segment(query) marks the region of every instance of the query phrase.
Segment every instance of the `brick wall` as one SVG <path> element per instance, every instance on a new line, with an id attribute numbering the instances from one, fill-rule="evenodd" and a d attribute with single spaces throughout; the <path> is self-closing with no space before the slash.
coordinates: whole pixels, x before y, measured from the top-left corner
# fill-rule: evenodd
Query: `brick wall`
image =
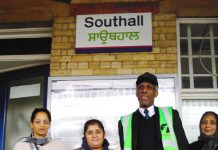
<path id="1" fill-rule="evenodd" d="M 85 54 L 75 54 L 75 38 L 76 24 L 74 16 L 68 17 L 57 17 L 54 19 L 53 30 L 52 48 L 51 53 L 50 76 L 68 76 L 91 75 L 131 75 L 135 74 L 137 75 L 145 72 L 146 71 L 153 73 L 160 74 L 170 74 L 177 73 L 177 60 L 176 37 L 176 14 L 153 14 L 152 18 L 153 42 L 153 48 L 152 52 L 121 53 L 107 53 Z"/>

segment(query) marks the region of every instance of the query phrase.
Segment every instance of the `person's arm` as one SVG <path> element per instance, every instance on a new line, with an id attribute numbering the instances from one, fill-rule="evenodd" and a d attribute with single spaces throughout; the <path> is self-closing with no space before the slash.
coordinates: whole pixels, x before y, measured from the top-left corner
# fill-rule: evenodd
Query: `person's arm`
<path id="1" fill-rule="evenodd" d="M 181 119 L 180 118 L 179 114 L 177 110 L 173 110 L 173 124 L 174 130 L 176 137 L 179 149 L 180 150 L 188 150 L 189 144 L 187 138 L 185 134 L 184 128 L 183 128 Z"/>
<path id="2" fill-rule="evenodd" d="M 123 127 L 121 121 L 119 121 L 118 124 L 118 130 L 119 134 L 120 146 L 121 150 L 125 149 L 124 148 L 124 142 L 123 131 Z"/>
<path id="3" fill-rule="evenodd" d="M 27 148 L 27 145 L 29 147 L 29 143 L 28 145 L 26 143 L 22 142 L 20 142 L 20 141 L 16 143 L 13 149 L 14 150 L 23 150 Z"/>
<path id="4" fill-rule="evenodd" d="M 19 147 L 17 143 L 13 148 L 13 150 L 19 150 Z"/>

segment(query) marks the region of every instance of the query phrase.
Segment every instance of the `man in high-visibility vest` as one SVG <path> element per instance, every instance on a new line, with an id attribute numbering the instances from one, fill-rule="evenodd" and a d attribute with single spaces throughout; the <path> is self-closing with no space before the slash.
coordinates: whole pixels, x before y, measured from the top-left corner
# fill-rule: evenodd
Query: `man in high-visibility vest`
<path id="1" fill-rule="evenodd" d="M 139 108 L 134 112 L 126 116 L 122 116 L 119 122 L 119 133 L 121 150 L 188 150 L 188 141 L 185 134 L 180 117 L 177 110 L 175 110 L 170 107 L 154 107 L 154 100 L 158 93 L 158 81 L 156 76 L 150 73 L 146 72 L 138 77 L 136 83 L 136 95 L 138 99 L 139 103 Z"/>

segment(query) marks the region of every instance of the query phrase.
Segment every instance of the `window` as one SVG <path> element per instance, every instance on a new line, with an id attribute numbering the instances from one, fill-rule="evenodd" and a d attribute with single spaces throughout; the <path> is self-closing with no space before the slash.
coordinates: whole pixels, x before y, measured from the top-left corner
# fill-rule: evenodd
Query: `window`
<path id="1" fill-rule="evenodd" d="M 179 23 L 179 35 L 180 33 L 179 39 L 180 57 L 181 79 L 181 83 L 182 89 L 191 89 L 210 88 L 212 89 L 217 88 L 218 62 L 218 21 L 209 23 L 208 22 L 200 23 L 196 21 L 191 23 Z"/>
<path id="2" fill-rule="evenodd" d="M 202 115 L 205 111 L 213 111 L 218 113 L 218 62 L 218 19 L 177 19 L 177 42 L 179 66 L 180 87 L 182 103 L 182 119 L 184 128 L 188 139 L 190 143 L 197 140 L 199 133 L 199 122 Z"/>

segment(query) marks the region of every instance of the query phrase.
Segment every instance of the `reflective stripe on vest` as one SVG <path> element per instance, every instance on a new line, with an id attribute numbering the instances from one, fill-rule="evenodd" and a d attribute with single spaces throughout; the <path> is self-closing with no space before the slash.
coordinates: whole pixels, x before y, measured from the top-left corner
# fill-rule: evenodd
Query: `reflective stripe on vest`
<path id="1" fill-rule="evenodd" d="M 132 129 L 131 125 L 132 121 L 132 114 L 129 114 L 129 115 L 121 117 L 121 122 L 123 126 L 123 130 L 124 142 L 124 150 L 131 150 L 132 148 Z"/>
<path id="2" fill-rule="evenodd" d="M 170 107 L 163 107 L 158 109 L 160 117 L 160 126 L 162 141 L 164 150 L 179 150 L 178 147 L 176 137 L 173 129 L 172 114 L 172 108 Z M 121 117 L 121 122 L 123 126 L 124 146 L 124 150 L 131 150 L 132 148 L 132 123 L 132 113 L 128 115 Z"/>
<path id="3" fill-rule="evenodd" d="M 160 129 L 164 150 L 178 150 L 178 147 L 176 138 L 175 133 L 173 127 L 173 121 L 172 108 L 170 107 L 159 107 L 158 110 L 160 118 Z"/>

